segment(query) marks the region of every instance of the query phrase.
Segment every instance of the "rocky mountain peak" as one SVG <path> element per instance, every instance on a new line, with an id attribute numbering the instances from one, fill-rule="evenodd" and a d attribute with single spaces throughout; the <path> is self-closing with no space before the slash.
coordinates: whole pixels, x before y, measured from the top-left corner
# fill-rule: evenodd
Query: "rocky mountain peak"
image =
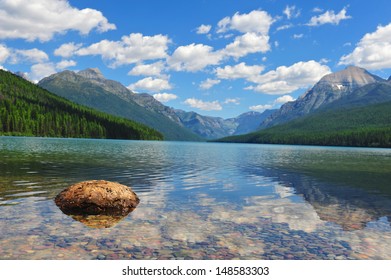
<path id="1" fill-rule="evenodd" d="M 295 101 L 284 104 L 279 110 L 266 120 L 262 125 L 262 127 L 266 127 L 286 122 L 305 115 L 315 111 L 322 107 L 353 94 L 356 89 L 371 84 L 379 82 L 384 82 L 385 80 L 377 76 L 370 73 L 362 68 L 354 66 L 349 66 L 343 70 L 326 75 L 322 78 L 311 89 L 306 92 Z"/>
<path id="2" fill-rule="evenodd" d="M 349 66 L 341 71 L 329 74 L 323 77 L 318 83 L 318 85 L 322 85 L 327 84 L 338 90 L 342 90 L 347 87 L 349 90 L 382 80 L 381 78 L 370 73 L 364 69 L 359 67 L 353 66 Z"/>
<path id="3" fill-rule="evenodd" d="M 242 117 L 255 116 L 261 115 L 261 113 L 254 111 L 251 111 L 243 113 L 242 114 L 238 116 L 238 118 Z"/>
<path id="4" fill-rule="evenodd" d="M 343 70 L 326 75 L 321 78 L 319 82 L 315 84 L 313 88 L 308 91 L 297 100 L 300 102 L 305 102 L 306 108 L 305 112 L 307 113 L 347 95 L 351 93 L 358 88 L 370 84 L 384 81 L 383 79 L 370 73 L 366 70 L 362 68 L 354 66 L 349 66 Z"/>
<path id="5" fill-rule="evenodd" d="M 101 72 L 98 68 L 89 68 L 78 72 L 77 74 L 86 78 L 91 79 L 99 80 L 101 79 L 105 79 L 105 78 Z"/>

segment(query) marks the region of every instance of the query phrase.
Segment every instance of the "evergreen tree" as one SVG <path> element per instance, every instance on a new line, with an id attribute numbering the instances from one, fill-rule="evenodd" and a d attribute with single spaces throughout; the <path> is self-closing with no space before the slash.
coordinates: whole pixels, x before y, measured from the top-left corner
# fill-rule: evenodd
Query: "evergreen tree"
<path id="1" fill-rule="evenodd" d="M 84 106 L 78 105 L 51 93 L 7 71 L 0 70 L 0 135 L 59 137 L 90 138 L 128 139 L 145 140 L 162 140 L 163 136 L 157 131 L 142 124 L 122 118 L 109 115 Z"/>

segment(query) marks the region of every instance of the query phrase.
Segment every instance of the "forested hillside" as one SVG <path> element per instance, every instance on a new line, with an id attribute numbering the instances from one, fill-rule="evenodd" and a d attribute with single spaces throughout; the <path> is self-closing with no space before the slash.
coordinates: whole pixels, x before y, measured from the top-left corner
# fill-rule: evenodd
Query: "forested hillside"
<path id="1" fill-rule="evenodd" d="M 53 137 L 96 138 L 125 139 L 150 140 L 160 140 L 164 137 L 160 133 L 153 129 L 141 124 L 94 110 L 87 107 L 78 105 L 51 93 L 7 71 L 0 70 L 0 135 L 34 136 Z"/>
<path id="2" fill-rule="evenodd" d="M 387 102 L 368 106 L 357 107 L 346 109 L 324 111 L 294 120 L 284 124 L 276 126 L 253 133 L 239 136 L 229 137 L 218 140 L 220 142 L 256 143 L 271 144 L 289 144 L 312 145 L 349 146 L 382 147 L 391 147 L 391 102 Z"/>
<path id="3" fill-rule="evenodd" d="M 155 129 L 164 135 L 165 140 L 186 141 L 200 141 L 201 138 L 168 117 L 150 108 L 144 108 L 138 99 L 139 104 L 134 100 L 136 97 L 143 98 L 133 93 L 124 86 L 118 82 L 104 78 L 98 69 L 87 69 L 77 73 L 70 71 L 65 71 L 52 75 L 41 80 L 38 85 L 61 97 L 81 105 L 90 107 L 102 112 L 131 120 Z M 159 103 L 163 108 L 163 105 Z"/>

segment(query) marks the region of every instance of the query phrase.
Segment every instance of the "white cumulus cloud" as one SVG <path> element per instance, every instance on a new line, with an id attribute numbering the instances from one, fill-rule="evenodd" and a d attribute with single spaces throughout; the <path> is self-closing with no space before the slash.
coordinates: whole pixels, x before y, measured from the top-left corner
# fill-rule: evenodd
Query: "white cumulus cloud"
<path id="1" fill-rule="evenodd" d="M 178 97 L 177 95 L 169 93 L 156 93 L 158 94 L 154 94 L 153 97 L 160 102 L 165 103 L 170 101 L 173 100 L 177 99 Z"/>
<path id="2" fill-rule="evenodd" d="M 168 81 L 163 79 L 157 78 L 148 77 L 138 81 L 135 83 L 128 86 L 129 89 L 134 91 L 145 90 L 151 92 L 158 92 L 172 89 L 172 87 Z"/>
<path id="3" fill-rule="evenodd" d="M 266 104 L 268 105 L 258 105 L 250 106 L 249 109 L 253 111 L 263 112 L 268 109 L 272 109 L 273 106 L 271 105 Z"/>
<path id="4" fill-rule="evenodd" d="M 115 67 L 123 65 L 127 65 L 135 63 L 139 63 L 146 60 L 150 60 L 166 58 L 167 54 L 168 45 L 171 41 L 167 36 L 159 34 L 152 36 L 145 36 L 140 33 L 133 33 L 127 36 L 123 36 L 120 41 L 103 40 L 84 48 L 81 48 L 74 53 L 80 56 L 93 55 L 100 55 L 105 60 L 109 62 L 111 67 Z"/>
<path id="5" fill-rule="evenodd" d="M 141 64 L 137 65 L 128 73 L 129 75 L 138 76 L 152 76 L 159 77 L 163 76 L 162 72 L 164 71 L 165 67 L 165 65 L 163 61 L 157 61 L 157 62 L 150 64 Z"/>
<path id="6" fill-rule="evenodd" d="M 297 10 L 296 6 L 291 6 L 287 5 L 283 12 L 283 13 L 288 19 L 295 18 L 299 17 L 300 15 L 300 10 Z"/>
<path id="7" fill-rule="evenodd" d="M 221 81 L 219 80 L 207 78 L 205 81 L 201 82 L 200 87 L 201 89 L 206 90 L 207 90 L 220 83 Z"/>
<path id="8" fill-rule="evenodd" d="M 99 32 L 103 32 L 115 29 L 115 25 L 108 22 L 100 11 L 88 8 L 80 10 L 71 6 L 68 1 L 64 0 L 0 0 L 0 39 L 24 39 L 30 41 L 38 40 L 43 41 L 49 41 L 56 34 L 62 34 L 72 30 L 78 31 L 84 35 L 90 33 L 94 28 Z"/>
<path id="9" fill-rule="evenodd" d="M 312 11 L 315 13 L 319 13 L 323 12 L 323 9 L 318 7 L 315 7 L 315 9 L 314 7 Z"/>
<path id="10" fill-rule="evenodd" d="M 10 52 L 8 48 L 4 45 L 0 44 L 0 63 L 2 63 L 6 61 L 10 54 Z"/>
<path id="11" fill-rule="evenodd" d="M 31 66 L 30 71 L 30 73 L 26 73 L 28 77 L 31 81 L 37 82 L 44 78 L 70 67 L 76 66 L 77 65 L 76 61 L 70 60 L 63 60 L 57 63 L 49 62 L 37 63 Z"/>
<path id="12" fill-rule="evenodd" d="M 36 48 L 32 49 L 28 49 L 22 50 L 17 49 L 12 51 L 10 63 L 15 64 L 26 62 L 35 63 L 42 63 L 48 61 L 49 59 L 48 55 L 43 51 Z"/>
<path id="13" fill-rule="evenodd" d="M 75 52 L 81 48 L 82 44 L 77 44 L 73 42 L 71 42 L 62 45 L 54 51 L 54 53 L 56 56 L 60 56 L 66 58 L 72 57 L 75 53 Z"/>
<path id="14" fill-rule="evenodd" d="M 183 71 L 194 72 L 202 70 L 207 67 L 213 65 L 219 65 L 223 60 L 231 57 L 237 59 L 255 53 L 264 53 L 270 50 L 269 38 L 269 34 L 270 27 L 274 20 L 267 12 L 259 10 L 255 10 L 245 14 L 236 13 L 231 17 L 226 17 L 218 22 L 218 26 L 217 33 L 224 33 L 228 31 L 236 31 L 244 34 L 236 36 L 232 42 L 228 44 L 223 48 L 215 50 L 210 46 L 202 44 L 192 44 L 178 47 L 171 56 L 167 58 L 167 62 L 170 68 L 177 71 Z M 211 28 L 209 25 L 202 25 L 197 28 L 197 33 L 209 33 Z M 225 34 L 224 38 L 229 39 L 234 34 Z"/>
<path id="15" fill-rule="evenodd" d="M 298 89 L 298 87 L 294 85 L 289 84 L 287 81 L 281 80 L 277 80 L 279 81 L 271 81 L 263 84 L 259 84 L 255 86 L 249 86 L 244 89 L 248 90 L 252 90 L 258 92 L 267 94 L 276 95 L 293 92 L 294 91 Z"/>
<path id="16" fill-rule="evenodd" d="M 269 104 L 263 104 L 265 105 L 259 104 L 261 105 L 256 105 L 249 107 L 250 110 L 262 112 L 268 109 L 272 109 L 274 107 L 278 105 L 284 104 L 295 100 L 292 96 L 288 95 L 284 95 L 284 96 L 279 97 Z"/>
<path id="17" fill-rule="evenodd" d="M 35 64 L 31 66 L 31 71 L 28 75 L 31 80 L 35 82 L 37 82 L 41 80 L 43 78 L 51 75 L 57 73 L 56 66 L 54 63 L 49 62 L 47 63 L 41 63 Z"/>
<path id="18" fill-rule="evenodd" d="M 291 102 L 295 100 L 292 96 L 288 95 L 283 95 L 285 96 L 278 97 L 274 102 L 274 104 L 283 104 L 289 102 Z"/>
<path id="19" fill-rule="evenodd" d="M 312 26 L 317 26 L 327 24 L 339 25 L 340 21 L 352 18 L 352 17 L 346 14 L 347 12 L 346 8 L 343 8 L 337 15 L 333 10 L 329 10 L 322 14 L 317 16 L 313 16 L 307 24 L 307 25 Z"/>
<path id="20" fill-rule="evenodd" d="M 287 24 L 277 27 L 277 29 L 275 30 L 279 31 L 289 29 L 293 27 L 293 24 Z"/>
<path id="21" fill-rule="evenodd" d="M 220 67 L 215 70 L 216 74 L 217 77 L 221 79 L 239 79 L 241 78 L 246 79 L 250 79 L 259 75 L 264 69 L 264 67 L 260 65 L 254 65 L 250 66 L 245 63 L 246 62 L 242 62 L 236 65 L 232 66 L 227 65 L 223 68 Z"/>
<path id="22" fill-rule="evenodd" d="M 198 27 L 196 33 L 199 34 L 208 34 L 210 31 L 212 26 L 210 25 L 206 25 L 202 24 L 202 25 Z"/>
<path id="23" fill-rule="evenodd" d="M 235 30 L 244 33 L 254 33 L 266 35 L 269 31 L 271 25 L 274 21 L 272 17 L 266 12 L 261 10 L 254 10 L 247 14 L 236 13 L 231 17 L 226 17 L 218 22 L 218 28 L 217 32 L 222 33 L 226 32 L 230 30 Z"/>
<path id="24" fill-rule="evenodd" d="M 236 37 L 234 41 L 226 46 L 222 53 L 227 56 L 232 56 L 230 57 L 238 58 L 246 56 L 249 54 L 261 52 L 264 53 L 270 50 L 269 37 L 268 35 L 259 34 L 253 33 L 246 33 Z"/>
<path id="25" fill-rule="evenodd" d="M 76 61 L 72 60 L 64 60 L 60 61 L 60 62 L 56 64 L 56 69 L 61 70 L 63 70 L 67 68 L 72 67 L 77 65 Z"/>
<path id="26" fill-rule="evenodd" d="M 240 105 L 240 99 L 238 98 L 227 98 L 226 100 L 225 98 L 224 104 L 229 104 Z"/>
<path id="27" fill-rule="evenodd" d="M 264 53 L 270 50 L 269 37 L 268 32 L 269 34 L 270 26 L 273 24 L 274 20 L 267 12 L 260 10 L 254 10 L 247 14 L 236 13 L 231 17 L 226 17 L 218 22 L 218 26 L 217 33 L 224 33 L 228 31 L 237 31 L 243 33 L 242 35 L 235 37 L 234 41 L 221 50 L 222 54 L 226 57 L 240 58 L 250 54 L 259 52 Z"/>
<path id="28" fill-rule="evenodd" d="M 362 67 L 371 70 L 377 70 L 387 68 L 391 68 L 391 22 L 387 26 L 379 26 L 375 32 L 371 33 L 367 33 L 359 42 L 353 52 L 340 58 L 339 65 L 354 65 Z"/>
<path id="29" fill-rule="evenodd" d="M 184 101 L 185 104 L 193 108 L 196 108 L 205 111 L 218 111 L 222 110 L 222 106 L 221 105 L 218 101 L 214 101 L 208 102 L 193 98 L 189 98 Z"/>
<path id="30" fill-rule="evenodd" d="M 329 67 L 318 62 L 312 60 L 305 62 L 298 62 L 290 66 L 281 66 L 264 74 L 255 77 L 251 77 L 248 81 L 258 84 L 254 86 L 250 86 L 244 89 L 258 91 L 259 92 L 267 94 L 282 94 L 289 93 L 301 88 L 305 88 L 312 85 L 318 81 L 325 75 L 331 72 Z"/>
<path id="31" fill-rule="evenodd" d="M 192 44 L 178 47 L 174 52 L 171 57 L 168 58 L 167 61 L 171 69 L 178 71 L 182 71 L 195 72 L 201 70 L 210 65 L 218 65 L 224 56 L 219 52 L 215 52 L 211 46 L 200 44 L 196 44 Z"/>

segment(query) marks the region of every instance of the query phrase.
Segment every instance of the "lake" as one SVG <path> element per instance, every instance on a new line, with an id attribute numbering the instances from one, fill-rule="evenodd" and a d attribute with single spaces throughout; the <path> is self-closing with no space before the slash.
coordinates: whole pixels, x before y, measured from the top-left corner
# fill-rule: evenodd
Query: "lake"
<path id="1" fill-rule="evenodd" d="M 200 259 L 391 259 L 391 149 L 381 149 L 206 143 L 103 140 L 0 137 L 0 259 Z M 101 179 L 118 182 L 131 187 L 139 195 L 140 203 L 134 211 L 108 228 L 94 228 L 62 213 L 54 202 L 55 196 L 66 187 L 77 182 L 92 179 Z"/>

